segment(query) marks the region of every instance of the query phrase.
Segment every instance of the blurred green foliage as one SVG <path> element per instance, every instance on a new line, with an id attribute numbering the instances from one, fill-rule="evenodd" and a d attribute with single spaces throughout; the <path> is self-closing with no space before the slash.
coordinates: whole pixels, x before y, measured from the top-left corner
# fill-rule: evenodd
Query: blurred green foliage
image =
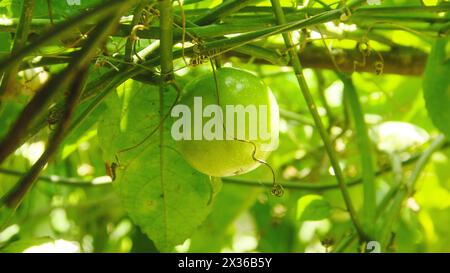
<path id="1" fill-rule="evenodd" d="M 211 184 L 209 178 L 194 171 L 174 152 L 166 159 L 170 164 L 167 170 L 162 171 L 174 195 L 166 200 L 173 213 L 165 222 L 160 219 L 163 209 L 161 204 L 149 204 L 152 195 L 162 194 L 158 184 L 150 184 L 162 175 L 158 167 L 159 154 L 151 146 L 155 140 L 151 138 L 140 147 L 121 156 L 121 164 L 136 159 L 125 179 L 110 183 L 117 151 L 143 138 L 160 122 L 158 110 L 150 102 L 158 103 L 158 88 L 130 79 L 113 91 L 66 137 L 53 161 L 46 166 L 41 179 L 27 196 L 12 218 L 6 219 L 6 210 L 0 209 L 0 252 L 44 251 L 93 252 L 155 252 L 159 251 L 196 252 L 327 252 L 349 235 L 352 225 L 338 188 L 320 190 L 287 188 L 282 198 L 272 196 L 269 188 L 259 184 L 272 179 L 270 171 L 263 167 L 237 178 L 255 182 L 243 184 L 224 179 Z M 448 31 L 438 43 L 434 34 L 412 20 L 403 28 L 379 28 L 372 32 L 383 39 L 371 40 L 372 58 L 379 52 L 408 47 L 432 54 L 423 76 L 367 73 L 353 73 L 352 78 L 365 114 L 365 120 L 369 130 L 377 173 L 376 182 L 376 196 L 378 205 L 401 178 L 406 179 L 415 167 L 415 161 L 395 169 L 396 162 L 405 162 L 422 153 L 441 132 L 449 134 L 450 84 Z M 268 160 L 280 181 L 316 184 L 336 182 L 319 135 L 311 119 L 292 70 L 289 66 L 273 65 L 237 54 L 222 58 L 223 65 L 237 67 L 254 72 L 272 89 L 282 110 L 280 145 Z M 447 145 L 433 154 L 420 175 L 414 194 L 406 199 L 397 220 L 391 228 L 392 236 L 388 251 L 405 252 L 450 252 L 450 150 Z M 360 157 L 354 128 L 344 96 L 344 87 L 335 70 L 308 68 L 304 72 L 318 109 L 332 139 L 346 178 L 352 180 L 361 177 Z M 46 124 L 0 166 L 0 196 L 4 196 L 18 180 L 19 175 L 7 171 L 27 172 L 45 148 L 45 142 L 53 130 Z M 4 137 L 14 121 L 33 94 L 19 91 L 2 103 L 0 110 L 0 139 Z M 125 38 L 115 37 L 108 40 L 107 47 L 110 54 L 97 59 L 90 69 L 89 82 L 93 82 L 115 69 L 114 54 L 124 55 Z M 81 0 L 82 5 L 68 6 L 66 1 L 52 1 L 52 20 L 63 20 L 101 1 Z M 317 39 L 317 29 L 312 28 L 310 34 L 316 36 L 307 45 L 334 50 L 356 50 L 359 41 L 344 39 Z M 211 69 L 208 64 L 185 68 L 181 59 L 175 61 L 177 83 L 183 85 Z M 22 0 L 1 0 L 0 5 L 0 21 L 19 17 Z M 184 0 L 184 9 L 189 19 L 195 19 L 195 10 L 212 8 L 222 2 L 217 0 L 192 1 Z M 36 56 L 56 54 L 74 51 L 60 40 L 38 50 Z M 0 34 L 0 56 L 9 55 L 13 34 L 3 30 Z M 283 50 L 281 35 L 277 35 L 254 42 L 264 47 Z M 361 210 L 363 199 L 362 185 L 350 186 L 351 197 L 357 211 Z M 320 3 L 335 4 L 334 0 L 312 1 L 282 0 L 282 5 L 287 8 L 308 1 L 313 8 L 324 8 Z M 50 19 L 46 0 L 36 0 L 35 19 Z M 421 5 L 423 1 L 385 0 L 382 5 L 398 7 Z M 357 26 L 356 35 L 362 39 L 368 25 L 378 20 L 371 17 Z M 59 72 L 64 65 L 45 65 L 45 70 L 52 74 Z M 448 20 L 448 13 L 423 13 L 424 17 L 437 17 Z M 76 115 L 83 113 L 90 105 L 89 99 L 76 109 Z M 351 252 L 359 250 L 355 239 L 344 251 Z M 230 19 L 243 20 L 250 13 L 230 15 Z M 139 50 L 151 43 L 143 38 L 136 44 Z M 270 1 L 259 1 L 257 6 L 270 8 Z M 392 26 L 402 25 L 393 13 Z M 421 17 L 422 12 L 417 11 L 408 15 Z M 380 42 L 387 39 L 391 44 Z"/>

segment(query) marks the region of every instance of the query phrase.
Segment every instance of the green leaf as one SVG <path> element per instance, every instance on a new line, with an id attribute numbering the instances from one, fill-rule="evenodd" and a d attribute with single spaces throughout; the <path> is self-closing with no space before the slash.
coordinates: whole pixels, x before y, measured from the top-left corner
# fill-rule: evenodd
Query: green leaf
<path id="1" fill-rule="evenodd" d="M 330 204 L 319 195 L 306 195 L 298 200 L 297 207 L 297 219 L 301 221 L 315 221 L 324 219 L 329 217 L 331 213 L 331 208 Z"/>
<path id="2" fill-rule="evenodd" d="M 63 147 L 60 155 L 61 159 L 65 159 L 71 154 L 77 150 L 80 145 L 84 142 L 86 142 L 92 138 L 97 135 L 97 131 L 95 127 L 95 124 L 102 113 L 106 111 L 106 106 L 103 104 L 101 104 L 96 108 L 79 124 L 77 126 L 74 130 L 70 132 L 66 138 L 61 146 Z M 77 114 L 83 114 L 87 107 L 87 105 L 80 105 L 79 109 L 76 110 Z"/>
<path id="3" fill-rule="evenodd" d="M 254 216 L 256 225 L 258 230 L 258 246 L 257 250 L 263 253 L 269 252 L 272 253 L 284 253 L 292 251 L 294 245 L 296 233 L 295 218 L 283 214 L 287 212 L 277 213 L 277 207 L 282 208 L 286 207 L 279 204 L 279 200 L 269 200 L 265 202 L 255 202 L 251 210 L 253 216 Z"/>
<path id="4" fill-rule="evenodd" d="M 53 239 L 49 237 L 43 237 L 41 238 L 27 239 L 14 242 L 10 244 L 5 247 L 0 249 L 0 253 L 21 253 L 25 251 L 27 249 L 34 246 L 42 245 L 42 244 L 54 242 L 54 239 Z"/>
<path id="5" fill-rule="evenodd" d="M 191 239 L 190 252 L 219 252 L 225 247 L 229 247 L 230 242 L 233 235 L 233 231 L 231 228 L 232 223 L 245 211 L 254 203 L 261 191 L 261 189 L 256 187 L 254 188 L 250 187 L 246 188 L 239 185 L 227 184 L 225 183 L 215 202 L 213 210 L 201 227 L 194 234 Z"/>
<path id="6" fill-rule="evenodd" d="M 4 32 L 0 33 L 0 53 L 3 58 L 4 53 L 5 54 L 8 54 L 10 50 L 11 42 L 11 36 L 9 33 L 5 33 Z"/>
<path id="7" fill-rule="evenodd" d="M 166 120 L 163 126 L 159 126 L 162 119 L 170 110 L 176 97 L 176 92 L 172 89 L 167 89 L 160 92 L 160 88 L 128 80 L 107 98 L 107 110 L 104 114 L 98 126 L 99 141 L 104 153 L 104 159 L 112 163 L 117 155 L 119 162 L 119 166 L 116 171 L 117 179 L 114 184 L 122 199 L 124 205 L 130 216 L 152 240 L 160 251 L 166 252 L 172 250 L 175 245 L 182 243 L 189 238 L 210 212 L 212 204 L 211 200 L 215 194 L 217 186 L 211 184 L 208 177 L 191 168 L 178 153 L 176 145 L 170 134 L 171 120 Z M 118 152 L 131 147 L 135 147 L 124 152 Z M 148 137 L 152 131 L 156 132 Z M 145 139 L 144 143 L 140 144 Z"/>
<path id="8" fill-rule="evenodd" d="M 426 105 L 429 115 L 435 126 L 445 134 L 450 139 L 450 77 L 449 79 L 450 71 L 450 61 L 446 59 L 446 45 L 450 39 L 437 39 L 432 49 L 426 66 L 423 84 L 425 101 L 426 101 Z"/>

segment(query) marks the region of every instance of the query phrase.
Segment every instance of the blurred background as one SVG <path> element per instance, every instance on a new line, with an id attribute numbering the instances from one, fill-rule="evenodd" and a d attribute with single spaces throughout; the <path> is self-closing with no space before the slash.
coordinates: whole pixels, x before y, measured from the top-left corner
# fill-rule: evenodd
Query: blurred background
<path id="1" fill-rule="evenodd" d="M 329 22 L 316 29 L 309 29 L 303 36 L 294 35 L 299 49 L 305 51 L 305 76 L 338 155 L 345 177 L 351 181 L 350 194 L 357 210 L 361 210 L 363 194 L 361 183 L 360 153 L 357 144 L 354 126 L 344 94 L 344 85 L 336 73 L 336 66 L 348 72 L 355 69 L 352 78 L 364 110 L 376 164 L 376 199 L 380 203 L 396 182 L 410 175 L 419 157 L 440 133 L 432 123 L 426 108 L 423 92 L 423 69 L 433 41 L 433 35 L 422 26 L 396 20 L 394 26 L 385 25 L 371 31 L 369 36 L 371 55 L 364 57 L 366 43 L 361 44 L 369 25 L 378 18 L 369 18 L 359 25 Z M 267 160 L 277 175 L 277 180 L 290 183 L 282 198 L 272 196 L 269 188 L 262 185 L 272 179 L 270 171 L 263 167 L 243 176 L 223 179 L 223 185 L 214 202 L 212 211 L 202 225 L 182 244 L 173 249 L 177 252 L 327 252 L 348 236 L 352 226 L 340 192 L 334 184 L 336 180 L 322 143 L 298 86 L 297 80 L 291 67 L 246 55 L 245 52 L 233 52 L 222 55 L 223 65 L 237 67 L 254 72 L 269 86 L 277 98 L 281 111 L 279 148 Z M 107 106 L 101 105 L 67 137 L 54 160 L 46 166 L 40 180 L 26 198 L 16 213 L 0 231 L 0 252 L 157 252 L 151 240 L 129 218 L 111 181 L 110 163 L 103 158 L 97 135 L 98 124 Z M 447 143 L 434 152 L 419 177 L 414 195 L 408 198 L 397 220 L 393 224 L 388 251 L 403 252 L 450 252 L 450 150 Z M 6 193 L 43 153 L 51 125 L 31 137 L 0 166 L 0 196 Z M 53 73 L 61 70 L 62 65 L 50 65 L 21 71 L 20 92 L 7 100 L 0 112 L 0 138 L 5 135 L 9 127 L 39 86 Z M 182 85 L 211 70 L 208 63 L 194 67 L 183 67 L 183 60 L 177 60 L 177 79 Z M 18 17 L 21 1 L 13 1 L 12 5 L 3 0 L 0 4 L 0 22 Z M 252 45 L 272 49 L 283 56 L 284 45 L 282 37 L 277 35 L 256 42 Z M 185 1 L 184 9 L 190 17 L 200 10 L 215 6 L 222 1 Z M 115 65 L 110 56 L 97 59 L 91 70 L 93 78 L 103 74 Z M 70 50 L 62 42 L 42 49 L 41 54 L 59 55 Z M 11 34 L 2 30 L 0 34 L 0 50 L 4 55 L 10 51 Z M 113 37 L 107 43 L 108 52 L 121 52 L 125 39 Z M 241 13 L 226 18 L 222 23 L 240 24 L 250 14 Z M 397 63 L 397 48 L 415 58 L 411 64 L 407 59 L 404 65 Z M 55 15 L 62 19 L 71 13 L 54 1 Z M 386 1 L 383 5 L 421 5 L 421 1 Z M 48 10 L 38 7 L 34 19 L 48 19 Z M 352 240 L 343 251 L 357 252 L 357 240 Z M 141 39 L 137 46 L 142 49 L 151 43 L 152 39 Z M 301 6 L 297 1 L 281 1 L 285 7 Z M 335 63 L 330 62 L 328 53 L 335 54 Z M 317 186 L 310 189 L 303 187 L 305 183 Z M 270 1 L 262 1 L 259 6 L 268 6 Z M 336 1 L 322 1 L 330 5 Z"/>

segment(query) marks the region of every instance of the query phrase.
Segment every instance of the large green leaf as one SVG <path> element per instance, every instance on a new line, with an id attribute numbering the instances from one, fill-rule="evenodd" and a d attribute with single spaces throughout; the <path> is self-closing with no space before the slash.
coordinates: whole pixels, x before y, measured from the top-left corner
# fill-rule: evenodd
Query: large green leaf
<path id="1" fill-rule="evenodd" d="M 450 77 L 450 61 L 446 59 L 446 46 L 449 40 L 450 39 L 437 39 L 430 53 L 425 72 L 423 85 L 424 89 L 424 94 L 426 105 L 429 115 L 436 127 L 444 133 L 448 137 L 450 137 Z"/>
<path id="2" fill-rule="evenodd" d="M 176 92 L 170 88 L 160 93 L 159 88 L 129 80 L 120 87 L 108 97 L 107 102 L 108 108 L 101 120 L 98 127 L 98 135 L 104 154 L 105 161 L 113 162 L 118 157 L 120 164 L 117 170 L 117 179 L 114 183 L 130 216 L 153 241 L 160 251 L 171 251 L 175 245 L 183 243 L 203 221 L 210 212 L 212 204 L 211 200 L 215 193 L 208 177 L 191 168 L 180 155 L 176 149 L 176 144 L 170 134 L 171 120 L 166 120 L 163 126 L 159 126 L 162 117 L 168 113 L 176 97 Z M 134 146 L 146 138 L 144 143 L 125 152 L 118 152 Z M 151 137 L 147 138 L 152 131 L 156 131 Z"/>

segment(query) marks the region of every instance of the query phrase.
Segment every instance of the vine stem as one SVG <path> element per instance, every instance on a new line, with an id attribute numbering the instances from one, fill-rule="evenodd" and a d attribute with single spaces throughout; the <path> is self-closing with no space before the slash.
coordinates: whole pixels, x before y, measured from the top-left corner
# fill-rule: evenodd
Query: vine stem
<path id="1" fill-rule="evenodd" d="M 221 4 L 217 6 L 213 9 L 207 12 L 202 16 L 194 22 L 198 25 L 207 25 L 211 24 L 215 22 L 222 17 L 224 17 L 235 12 L 236 12 L 249 4 L 253 2 L 261 2 L 261 0 L 228 0 L 230 1 L 225 1 Z"/>
<path id="2" fill-rule="evenodd" d="M 341 73 L 337 73 L 339 77 L 344 84 L 344 90 L 345 98 L 348 100 L 355 125 L 355 132 L 357 140 L 357 144 L 361 155 L 361 161 L 363 184 L 363 190 L 364 194 L 363 203 L 363 216 L 362 223 L 365 230 L 373 239 L 374 233 L 376 210 L 376 197 L 375 180 L 374 163 L 371 143 L 369 137 L 368 130 L 365 122 L 363 110 L 354 84 L 350 76 L 345 75 Z"/>
<path id="3" fill-rule="evenodd" d="M 161 66 L 161 77 L 162 83 L 167 83 L 173 80 L 173 42 L 173 8 L 171 0 L 159 0 L 160 20 L 160 52 L 161 60 L 160 58 Z"/>
<path id="4" fill-rule="evenodd" d="M 361 240 L 364 241 L 368 240 L 368 236 L 363 229 L 359 221 L 348 191 L 344 176 L 339 163 L 338 159 L 326 130 L 322 122 L 315 103 L 305 79 L 302 66 L 293 43 L 290 33 L 288 32 L 282 34 L 285 42 L 285 47 L 289 49 L 289 53 L 294 70 L 302 93 L 322 139 L 333 169 L 346 206 L 356 230 Z M 272 5 L 278 24 L 285 24 L 286 20 L 279 0 L 271 0 Z"/>

